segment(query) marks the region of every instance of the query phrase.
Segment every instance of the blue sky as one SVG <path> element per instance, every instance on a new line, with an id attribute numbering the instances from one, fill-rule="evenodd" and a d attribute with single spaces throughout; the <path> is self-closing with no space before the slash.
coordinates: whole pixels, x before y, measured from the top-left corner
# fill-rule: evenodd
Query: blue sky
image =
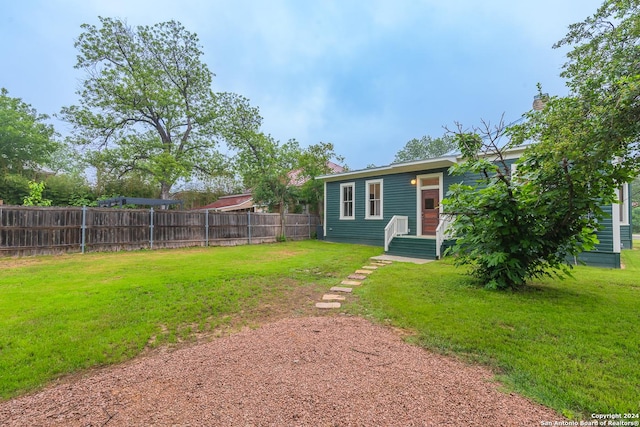
<path id="1" fill-rule="evenodd" d="M 531 108 L 538 81 L 552 96 L 568 93 L 559 75 L 567 51 L 550 47 L 566 34 L 568 25 L 592 15 L 602 2 L 594 0 L 266 0 L 25 0 L 17 1 L 3 0 L 0 9 L 0 87 L 8 88 L 10 96 L 21 98 L 39 111 L 50 115 L 77 102 L 76 90 L 83 72 L 74 69 L 76 53 L 73 43 L 83 23 L 98 24 L 98 15 L 124 19 L 131 25 L 149 25 L 174 19 L 199 36 L 210 71 L 215 72 L 214 91 L 233 91 L 250 99 L 264 117 L 263 130 L 279 140 L 297 139 L 304 146 L 322 141 L 333 143 L 351 169 L 388 164 L 408 140 L 426 135 L 437 137 L 445 133 L 442 127 L 458 121 L 467 126 L 478 125 L 482 119 L 497 123 L 503 113 L 509 123 Z M 65 125 L 54 121 L 57 131 L 67 133 Z"/>

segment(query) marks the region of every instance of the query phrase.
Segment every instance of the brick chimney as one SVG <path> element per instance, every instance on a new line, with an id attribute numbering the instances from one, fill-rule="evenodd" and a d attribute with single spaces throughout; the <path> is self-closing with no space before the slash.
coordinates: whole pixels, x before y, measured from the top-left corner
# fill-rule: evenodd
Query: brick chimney
<path id="1" fill-rule="evenodd" d="M 534 98 L 533 105 L 533 109 L 537 111 L 541 111 L 544 107 L 549 98 L 549 94 L 548 93 L 544 93 L 544 94 L 535 95 Z"/>

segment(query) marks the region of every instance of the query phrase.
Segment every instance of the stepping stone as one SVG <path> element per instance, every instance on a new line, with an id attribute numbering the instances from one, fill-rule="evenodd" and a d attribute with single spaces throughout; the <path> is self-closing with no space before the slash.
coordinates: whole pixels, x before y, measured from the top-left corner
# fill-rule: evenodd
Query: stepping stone
<path id="1" fill-rule="evenodd" d="M 315 304 L 315 305 L 317 308 L 328 309 L 335 308 L 339 308 L 341 307 L 341 303 L 337 302 L 320 302 Z"/>
<path id="2" fill-rule="evenodd" d="M 352 274 L 346 277 L 349 279 L 362 280 L 363 280 L 367 278 L 367 276 L 363 274 Z"/>
<path id="3" fill-rule="evenodd" d="M 372 273 L 372 271 L 370 270 L 366 270 L 360 269 L 355 271 L 356 274 L 363 274 L 368 275 Z"/>
<path id="4" fill-rule="evenodd" d="M 372 263 L 371 264 L 371 265 L 379 267 L 384 267 L 382 266 L 390 265 L 388 264 L 378 262 L 374 262 Z"/>
<path id="5" fill-rule="evenodd" d="M 341 285 L 354 286 L 358 286 L 362 285 L 362 282 L 358 282 L 357 280 L 342 280 L 344 281 L 340 282 Z"/>
<path id="6" fill-rule="evenodd" d="M 330 291 L 337 292 L 341 292 L 350 293 L 352 292 L 352 288 L 344 287 L 332 287 L 331 286 Z"/>
<path id="7" fill-rule="evenodd" d="M 376 263 L 382 264 L 384 265 L 388 265 L 392 263 L 392 261 L 386 260 L 377 260 Z"/>
<path id="8" fill-rule="evenodd" d="M 368 270 L 377 270 L 378 268 L 377 266 L 373 265 L 366 265 L 368 266 L 364 266 L 361 268 Z"/>
<path id="9" fill-rule="evenodd" d="M 336 300 L 338 301 L 345 300 L 345 296 L 338 295 L 332 294 L 327 294 L 323 295 L 322 299 L 326 301 Z"/>

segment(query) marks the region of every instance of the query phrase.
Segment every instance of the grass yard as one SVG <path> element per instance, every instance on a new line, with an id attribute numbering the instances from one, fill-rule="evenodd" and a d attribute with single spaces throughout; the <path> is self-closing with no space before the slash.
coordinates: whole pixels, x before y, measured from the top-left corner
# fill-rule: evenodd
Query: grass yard
<path id="1" fill-rule="evenodd" d="M 318 314 L 313 305 L 323 293 L 375 255 L 382 253 L 380 248 L 311 241 L 249 246 L 89 254 L 0 260 L 0 400 L 33 390 L 60 376 L 127 360 L 152 347 L 198 338 L 198 333 L 217 334 L 280 317 Z M 492 366 L 505 386 L 573 418 L 590 418 L 591 413 L 637 413 L 640 405 L 640 249 L 623 252 L 624 271 L 582 267 L 574 270 L 575 279 L 541 281 L 521 291 L 507 293 L 483 290 L 448 260 L 421 265 L 395 263 L 374 272 L 346 303 L 346 310 L 409 330 L 411 340 L 428 349 Z"/>
<path id="2" fill-rule="evenodd" d="M 454 354 L 471 361 L 484 363 L 494 368 L 500 380 L 510 389 L 525 395 L 572 418 L 590 418 L 592 413 L 637 413 L 640 408 L 640 250 L 623 251 L 624 270 L 613 270 L 579 266 L 574 271 L 574 279 L 541 281 L 521 291 L 507 293 L 483 290 L 447 260 L 421 266 L 396 263 L 380 270 L 367 279 L 367 285 L 356 291 L 360 301 L 349 308 L 356 313 L 373 317 L 415 333 L 410 339 L 426 348 L 446 354 Z"/>
<path id="3" fill-rule="evenodd" d="M 375 255 L 381 252 L 379 248 L 306 241 L 264 245 L 107 253 L 14 259 L 0 257 L 0 398 L 5 399 L 35 389 L 60 376 L 130 359 L 149 347 L 194 338 L 197 333 L 232 329 L 270 318 L 305 314 L 324 291 Z"/>

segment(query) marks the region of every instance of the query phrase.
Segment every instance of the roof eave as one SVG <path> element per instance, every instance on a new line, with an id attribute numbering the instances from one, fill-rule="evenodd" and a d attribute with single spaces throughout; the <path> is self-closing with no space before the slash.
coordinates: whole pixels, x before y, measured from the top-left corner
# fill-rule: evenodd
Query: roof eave
<path id="1" fill-rule="evenodd" d="M 386 175 L 398 173 L 418 171 L 428 169 L 437 169 L 445 167 L 450 167 L 458 163 L 458 158 L 454 155 L 402 163 L 396 163 L 385 166 L 346 172 L 318 176 L 317 179 L 328 181 L 335 181 L 342 180 L 346 178 L 356 178 L 380 175 Z"/>

